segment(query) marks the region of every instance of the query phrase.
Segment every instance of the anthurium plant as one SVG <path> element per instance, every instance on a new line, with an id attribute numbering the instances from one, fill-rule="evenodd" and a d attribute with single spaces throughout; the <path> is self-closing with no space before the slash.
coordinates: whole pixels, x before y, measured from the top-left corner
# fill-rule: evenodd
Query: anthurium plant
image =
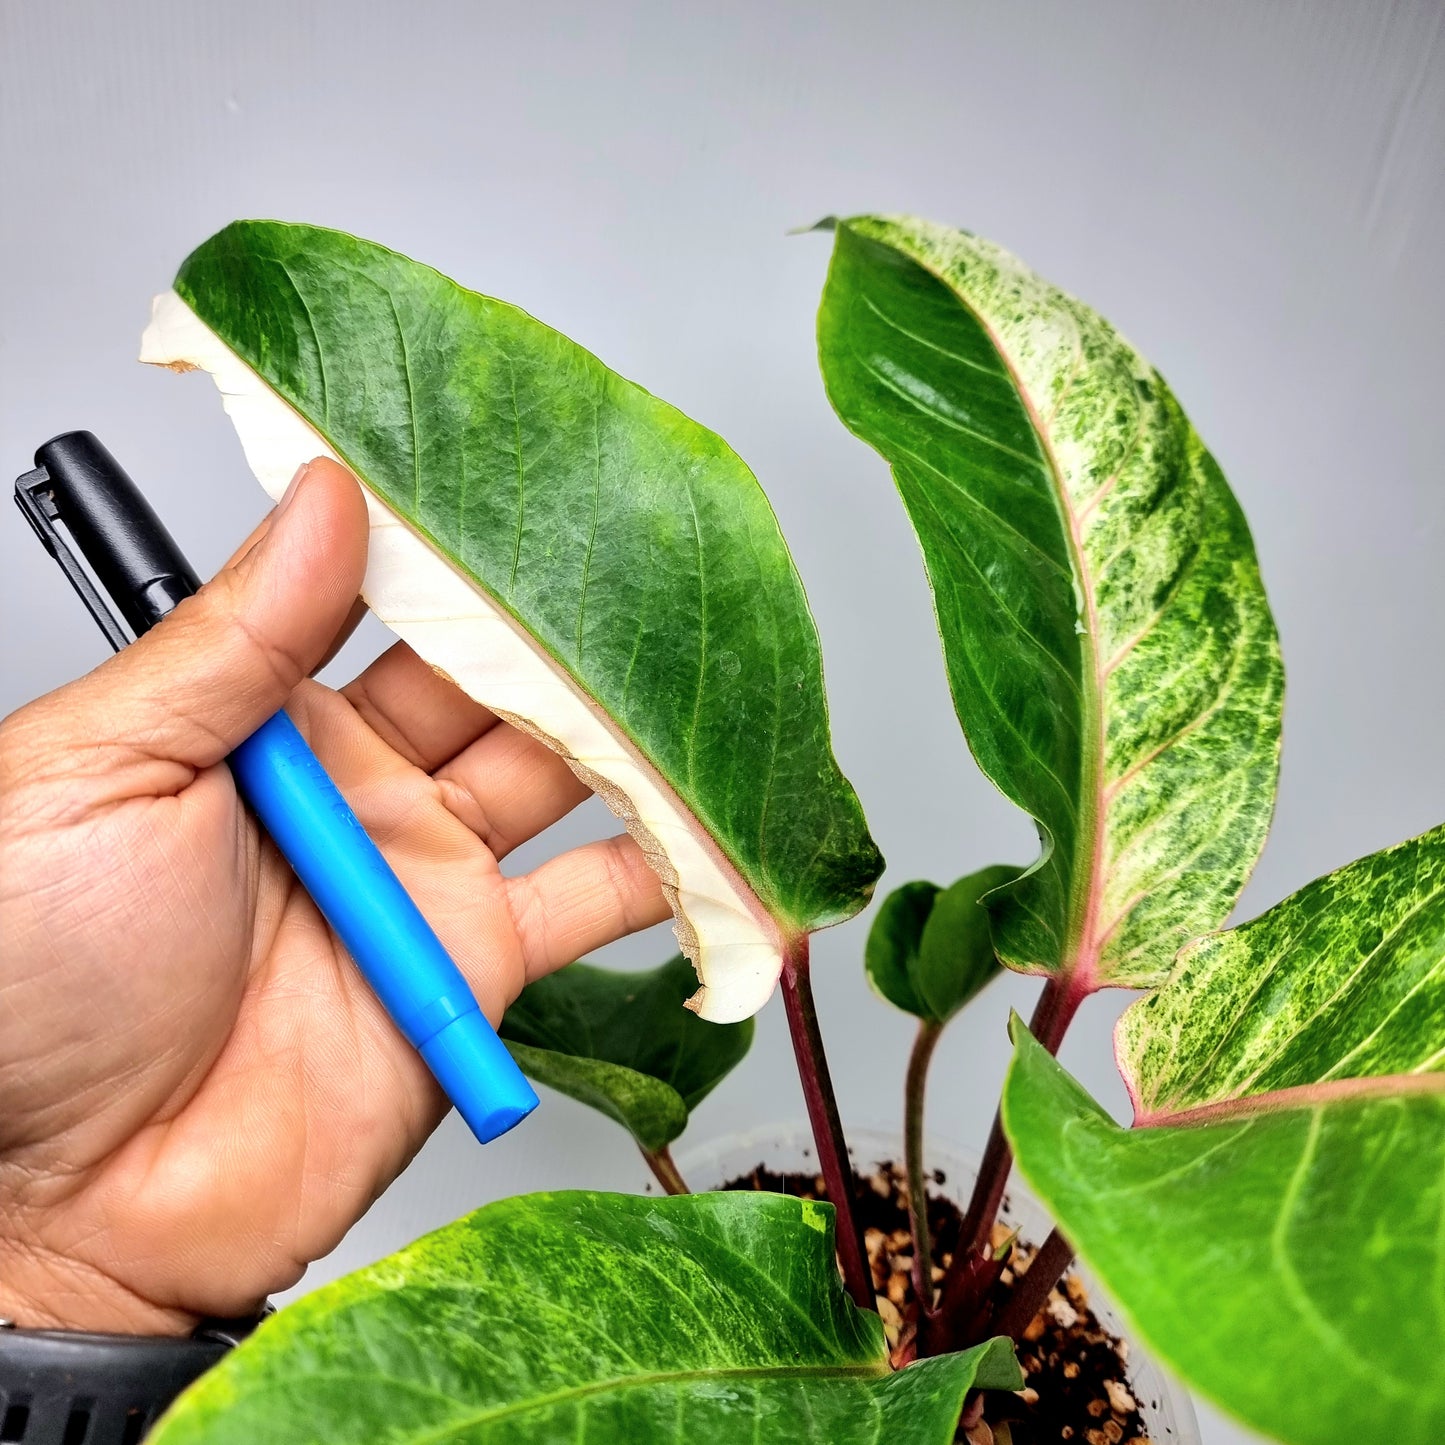
<path id="1" fill-rule="evenodd" d="M 1220 470 L 1159 373 L 1104 320 L 987 240 L 917 219 L 836 220 L 817 330 L 823 383 L 841 422 L 885 459 L 921 544 L 956 712 L 979 768 L 1038 825 L 1039 855 L 950 883 L 906 882 L 882 900 L 860 953 L 877 994 L 919 1020 L 903 1091 L 914 1298 L 907 1350 L 887 1348 L 859 1229 L 854 1183 L 813 1002 L 808 936 L 863 910 L 884 865 L 831 748 L 818 639 L 799 578 L 759 482 L 725 442 L 536 319 L 380 246 L 312 226 L 238 222 L 197 248 L 153 310 L 142 359 L 214 376 L 256 476 L 275 495 L 309 457 L 337 456 L 364 484 L 373 523 L 365 597 L 372 611 L 475 699 L 558 750 L 627 824 L 664 882 L 682 954 L 651 972 L 621 973 L 582 963 L 526 989 L 502 1032 L 532 1077 L 605 1113 L 635 1138 L 667 1198 L 559 1192 L 498 1202 L 287 1308 L 182 1398 L 158 1429 L 162 1445 L 202 1440 L 944 1442 L 978 1426 L 980 1393 L 1025 1387 L 1014 1347 L 1077 1252 L 1141 1341 L 1195 1387 L 1259 1430 L 1295 1445 L 1439 1445 L 1445 1420 L 1445 828 L 1343 867 L 1236 929 L 1223 927 L 1263 846 L 1275 798 L 1283 685 L 1279 648 L 1248 527 Z M 780 985 L 829 1204 L 760 1193 L 690 1193 L 669 1152 L 694 1107 L 748 1052 L 753 1015 Z M 1004 967 L 1043 979 L 1032 1021 L 1018 1020 L 998 1117 L 946 1269 L 931 1255 L 924 1117 L 929 1060 L 970 1000 Z M 1135 1105 L 1131 1123 L 1114 1121 L 1053 1059 L 1080 1004 L 1111 986 L 1142 991 L 1117 1028 L 1117 1055 Z M 1014 1163 L 1059 1226 L 1011 1283 L 995 1223 Z"/>

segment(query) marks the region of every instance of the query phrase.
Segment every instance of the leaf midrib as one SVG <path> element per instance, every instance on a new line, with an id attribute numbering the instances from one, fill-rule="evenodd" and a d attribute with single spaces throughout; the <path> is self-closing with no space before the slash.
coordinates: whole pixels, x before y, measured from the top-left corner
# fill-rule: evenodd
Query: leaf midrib
<path id="1" fill-rule="evenodd" d="M 1390 1098 L 1437 1094 L 1445 1095 L 1445 1073 L 1408 1073 L 1324 1081 L 1214 1102 L 1178 1111 L 1148 1111 L 1135 1115 L 1134 1128 L 1194 1126 L 1245 1119 L 1259 1115 L 1297 1109 L 1315 1109 L 1331 1103 L 1371 1097 Z"/>
<path id="2" fill-rule="evenodd" d="M 953 281 L 911 250 L 908 257 L 939 281 L 983 331 L 1000 360 L 1032 426 L 1049 472 L 1074 575 L 1085 603 L 1087 628 L 1080 645 L 1085 655 L 1084 674 L 1092 679 L 1092 685 L 1079 688 L 1083 712 L 1080 790 L 1081 818 L 1076 821 L 1066 949 L 1057 975 L 1076 995 L 1095 992 L 1098 957 L 1097 927 L 1102 888 L 1102 867 L 1106 814 L 1101 793 L 1105 774 L 1105 740 L 1102 703 L 1106 682 L 1098 647 L 1099 625 L 1093 578 L 1086 564 L 1077 519 L 1051 435 L 1013 361 L 993 327 Z M 1088 838 L 1089 855 L 1082 870 L 1078 865 L 1084 837 Z M 1056 412 L 1077 370 L 1077 364 L 1054 406 Z M 1076 317 L 1068 313 L 1081 349 Z"/>

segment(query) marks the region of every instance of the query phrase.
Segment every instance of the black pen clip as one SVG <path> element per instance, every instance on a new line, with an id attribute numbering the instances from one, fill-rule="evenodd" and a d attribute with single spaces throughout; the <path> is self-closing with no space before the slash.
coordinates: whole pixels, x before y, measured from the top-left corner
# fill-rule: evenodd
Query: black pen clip
<path id="1" fill-rule="evenodd" d="M 130 641 L 122 621 L 137 638 L 196 590 L 200 582 L 149 503 L 110 452 L 90 432 L 78 431 L 56 436 L 35 452 L 36 468 L 16 479 L 16 503 L 117 651 Z M 56 525 L 63 524 L 94 577 L 86 572 Z M 108 606 L 100 590 L 107 594 L 115 610 Z"/>
<path id="2" fill-rule="evenodd" d="M 40 466 L 20 476 L 15 482 L 15 502 L 49 554 L 55 559 L 116 652 L 120 650 L 130 641 L 119 620 L 108 606 L 55 525 L 61 513 L 47 468 Z"/>

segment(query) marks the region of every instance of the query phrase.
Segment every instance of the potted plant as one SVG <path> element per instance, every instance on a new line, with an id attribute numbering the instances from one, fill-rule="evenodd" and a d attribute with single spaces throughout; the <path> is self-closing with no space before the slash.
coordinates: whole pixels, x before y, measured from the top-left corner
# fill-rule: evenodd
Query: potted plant
<path id="1" fill-rule="evenodd" d="M 315 227 L 238 222 L 198 248 L 156 306 L 143 359 L 213 373 L 257 475 L 273 494 L 312 455 L 336 454 L 364 482 L 374 521 L 366 597 L 373 611 L 480 702 L 555 746 L 626 822 L 665 881 L 684 955 L 642 975 L 575 966 L 526 990 L 503 1027 L 532 1076 L 597 1106 L 632 1132 L 668 1198 L 567 1192 L 501 1201 L 288 1308 L 182 1398 L 157 1431 L 163 1445 L 206 1439 L 930 1441 L 1031 1439 L 1042 1333 L 1094 1307 L 1070 1266 L 1076 1253 L 1139 1342 L 1235 1415 L 1286 1442 L 1438 1442 L 1445 1419 L 1445 828 L 1347 866 L 1240 927 L 1220 931 L 1262 847 L 1273 805 L 1283 696 L 1279 649 L 1248 530 L 1223 477 L 1160 376 L 1108 323 L 987 241 L 923 221 L 870 216 L 837 223 L 818 327 L 823 382 L 842 421 L 888 461 L 924 553 L 954 706 L 979 767 L 1038 824 L 1040 856 L 949 884 L 906 883 L 882 901 L 863 952 L 876 991 L 918 1018 L 897 1170 L 855 1179 L 813 1005 L 808 936 L 863 909 L 883 864 L 831 751 L 816 630 L 777 524 L 751 473 L 725 443 L 534 319 L 380 247 Z M 817 1154 L 781 1192 L 740 1188 L 692 1195 L 669 1151 L 694 1104 L 746 1054 L 751 1017 L 781 983 Z M 1043 977 L 1038 1009 L 1021 1022 L 995 1128 L 968 1195 L 926 1203 L 925 1079 L 941 1033 L 1001 966 Z M 1052 1058 L 1082 1001 L 1106 986 L 1144 991 L 1119 1024 L 1116 1050 L 1136 1108 L 1131 1127 L 1111 1119 Z M 1022 1242 L 1000 1216 L 1012 1162 L 1058 1227 Z M 1146 1427 L 1108 1389 L 1062 1437 L 1115 1442 Z M 892 1231 L 862 1219 L 874 1202 L 900 1211 Z"/>

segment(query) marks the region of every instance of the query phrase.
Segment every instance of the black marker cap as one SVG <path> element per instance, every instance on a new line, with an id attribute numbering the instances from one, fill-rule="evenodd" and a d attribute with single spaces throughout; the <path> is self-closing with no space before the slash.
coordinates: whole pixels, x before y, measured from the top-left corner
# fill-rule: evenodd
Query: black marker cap
<path id="1" fill-rule="evenodd" d="M 153 509 L 111 453 L 88 431 L 72 431 L 48 440 L 35 453 L 36 465 L 47 473 L 58 513 L 87 562 L 129 626 L 138 637 L 199 588 L 200 582 Z"/>

